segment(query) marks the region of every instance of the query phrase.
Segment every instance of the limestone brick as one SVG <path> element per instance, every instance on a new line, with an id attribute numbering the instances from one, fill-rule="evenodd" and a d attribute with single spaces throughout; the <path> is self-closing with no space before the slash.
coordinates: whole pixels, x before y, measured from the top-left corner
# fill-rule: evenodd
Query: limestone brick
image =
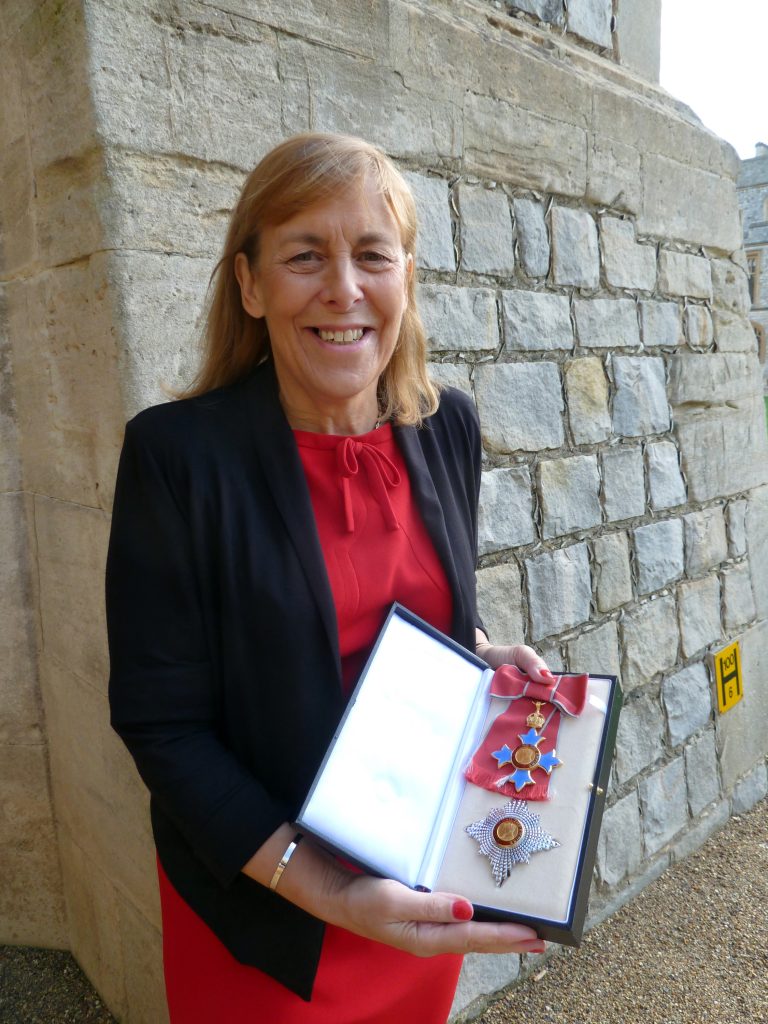
<path id="1" fill-rule="evenodd" d="M 684 504 L 686 500 L 685 486 L 679 467 L 677 447 L 671 442 L 653 442 L 646 445 L 646 456 L 651 507 L 654 511 L 661 510 Z"/>
<path id="2" fill-rule="evenodd" d="M 756 612 L 760 619 L 768 618 L 768 486 L 763 486 L 753 492 L 748 503 L 746 517 L 746 535 Z"/>
<path id="3" fill-rule="evenodd" d="M 563 6 L 563 0 L 515 0 L 511 5 L 536 17 L 548 23 L 558 25 L 562 25 L 564 21 Z"/>
<path id="4" fill-rule="evenodd" d="M 527 465 L 486 471 L 482 474 L 478 530 L 478 550 L 481 555 L 530 543 L 535 539 L 533 516 L 530 472 Z"/>
<path id="5" fill-rule="evenodd" d="M 716 717 L 717 742 L 721 758 L 721 773 L 724 791 L 731 791 L 741 777 L 753 769 L 758 762 L 764 761 L 768 746 L 768 622 L 762 621 L 744 631 L 739 638 L 743 678 L 747 682 L 743 690 L 743 697 L 727 713 Z"/>
<path id="6" fill-rule="evenodd" d="M 757 347 L 757 341 L 754 329 L 746 318 L 721 310 L 715 310 L 714 317 L 714 334 L 719 352 L 755 352 Z"/>
<path id="7" fill-rule="evenodd" d="M 642 206 L 642 179 L 641 156 L 637 148 L 626 141 L 632 136 L 626 135 L 623 140 L 615 138 L 615 132 L 611 129 L 604 133 L 597 130 L 593 132 L 587 155 L 587 175 L 586 198 L 591 202 L 633 214 L 640 213 Z"/>
<path id="8" fill-rule="evenodd" d="M 162 937 L 158 921 L 149 921 L 133 903 L 122 894 L 118 893 L 119 926 L 124 960 L 129 966 L 125 973 L 125 986 L 127 1002 L 131 1009 L 132 1018 L 138 1021 L 151 1021 L 155 1024 L 168 1024 L 168 1012 L 163 972 Z"/>
<path id="9" fill-rule="evenodd" d="M 720 640 L 722 634 L 720 616 L 720 585 L 717 577 L 711 576 L 699 580 L 682 583 L 679 588 L 679 616 L 682 651 L 684 657 L 689 658 L 706 647 Z"/>
<path id="10" fill-rule="evenodd" d="M 661 696 L 667 721 L 670 744 L 675 747 L 689 739 L 698 730 L 712 719 L 712 705 L 710 681 L 706 666 L 698 661 L 667 677 L 662 683 Z"/>
<path id="11" fill-rule="evenodd" d="M 565 382 L 568 401 L 567 406 L 571 434 L 575 444 L 584 444 L 597 443 L 610 437 L 611 423 L 608 407 L 608 386 L 602 362 L 598 357 L 586 357 L 569 361 L 564 368 Z"/>
<path id="12" fill-rule="evenodd" d="M 466 352 L 497 351 L 500 343 L 495 295 L 492 290 L 485 288 L 462 288 L 437 284 L 420 284 L 419 289 L 419 306 L 431 351 Z"/>
<path id="13" fill-rule="evenodd" d="M 604 811 L 598 843 L 596 864 L 599 877 L 605 884 L 613 886 L 637 872 L 641 864 L 642 856 L 642 834 L 640 821 L 638 795 L 636 791 L 632 791 Z"/>
<path id="14" fill-rule="evenodd" d="M 635 302 L 630 299 L 591 299 L 575 299 L 574 310 L 578 336 L 581 347 L 592 348 L 611 348 L 634 347 L 639 345 L 639 330 Z"/>
<path id="15" fill-rule="evenodd" d="M 503 292 L 504 329 L 507 349 L 532 351 L 539 350 L 570 349 L 574 343 L 568 298 L 564 296 L 538 292 L 516 291 Z"/>
<path id="16" fill-rule="evenodd" d="M 646 854 L 650 856 L 656 853 L 678 833 L 688 822 L 687 791 L 684 767 L 684 761 L 681 756 L 639 783 L 639 793 Z"/>
<path id="17" fill-rule="evenodd" d="M 516 563 L 510 562 L 479 570 L 477 574 L 478 602 L 478 611 L 493 643 L 519 643 L 525 635 L 522 608 L 522 595 L 520 571 Z"/>
<path id="18" fill-rule="evenodd" d="M 637 699 L 627 703 L 623 708 L 620 716 L 616 742 L 616 769 L 618 782 L 622 785 L 634 776 L 656 762 L 664 754 L 664 718 L 658 701 L 650 695 L 641 695 Z"/>
<path id="19" fill-rule="evenodd" d="M 697 817 L 708 806 L 720 797 L 720 790 L 717 754 L 713 729 L 709 729 L 686 748 L 684 752 L 689 811 L 692 817 Z"/>
<path id="20" fill-rule="evenodd" d="M 682 576 L 684 569 L 683 536 L 683 525 L 680 519 L 670 519 L 652 523 L 634 529 L 634 544 L 638 594 L 646 595 L 675 581 Z"/>
<path id="21" fill-rule="evenodd" d="M 645 489 L 643 469 L 643 456 L 640 447 L 620 445 L 605 450 L 602 454 L 604 509 L 607 521 L 613 522 L 644 515 L 645 511 Z"/>
<path id="22" fill-rule="evenodd" d="M 682 860 L 698 849 L 712 836 L 722 829 L 727 824 L 729 817 L 729 808 L 727 800 L 721 799 L 712 807 L 708 809 L 695 821 L 688 828 L 676 841 L 674 847 L 674 857 L 676 861 Z"/>
<path id="23" fill-rule="evenodd" d="M 659 287 L 662 293 L 672 296 L 712 299 L 711 265 L 709 261 L 703 257 L 661 249 L 659 256 Z"/>
<path id="24" fill-rule="evenodd" d="M 472 392 L 469 375 L 470 369 L 467 364 L 439 363 L 432 362 L 428 364 L 428 374 L 433 383 L 439 386 L 456 388 L 471 396 Z"/>
<path id="25" fill-rule="evenodd" d="M 578 543 L 566 548 L 544 553 L 525 560 L 532 640 L 536 641 L 587 621 L 590 613 L 591 588 L 589 562 L 586 544 Z"/>
<path id="26" fill-rule="evenodd" d="M 670 400 L 673 405 L 692 405 L 715 406 L 721 403 L 736 401 L 744 396 L 745 390 L 750 390 L 755 386 L 751 384 L 757 371 L 757 359 L 753 356 L 734 353 L 723 354 L 719 353 L 696 354 L 688 352 L 680 352 L 670 358 Z"/>
<path id="27" fill-rule="evenodd" d="M 683 515 L 685 543 L 685 559 L 686 571 L 689 576 L 696 576 L 721 563 L 728 555 L 723 510 L 720 505 Z"/>
<path id="28" fill-rule="evenodd" d="M 403 172 L 403 176 L 410 187 L 415 199 L 419 224 L 419 236 L 416 257 L 417 268 L 439 271 L 454 271 L 456 264 L 451 225 L 448 183 L 443 179 L 410 172 Z"/>
<path id="29" fill-rule="evenodd" d="M 645 603 L 625 614 L 620 626 L 623 655 L 621 679 L 624 691 L 630 691 L 653 679 L 659 673 L 667 671 L 676 664 L 679 638 L 675 601 L 671 594 Z"/>
<path id="30" fill-rule="evenodd" d="M 728 544 L 728 556 L 732 558 L 740 557 L 746 553 L 747 549 L 746 527 L 747 503 L 746 499 L 737 499 L 729 502 L 726 507 L 725 514 Z"/>
<path id="31" fill-rule="evenodd" d="M 690 346 L 694 348 L 706 349 L 712 344 L 714 333 L 712 317 L 706 306 L 700 305 L 688 305 L 685 309 L 684 318 L 686 335 Z"/>
<path id="32" fill-rule="evenodd" d="M 711 263 L 714 307 L 728 311 L 737 316 L 744 317 L 748 316 L 752 305 L 749 290 L 747 273 L 740 267 L 729 260 L 721 259 L 713 259 Z"/>
<path id="33" fill-rule="evenodd" d="M 599 476 L 596 456 L 591 455 L 540 461 L 538 468 L 538 484 L 541 498 L 542 518 L 542 534 L 545 539 L 598 525 L 601 521 L 601 508 L 599 498 Z"/>
<path id="34" fill-rule="evenodd" d="M 611 0 L 568 0 L 567 30 L 588 41 L 603 47 L 611 47 L 611 25 L 612 7 Z"/>
<path id="35" fill-rule="evenodd" d="M 613 408 L 613 425 L 614 433 L 625 436 L 639 436 L 668 430 L 670 425 L 670 413 L 666 392 L 664 362 L 658 357 L 616 356 L 612 363 L 616 390 Z"/>
<path id="36" fill-rule="evenodd" d="M 599 611 L 604 612 L 612 611 L 633 599 L 629 543 L 626 532 L 621 531 L 614 533 L 606 533 L 595 537 L 593 543 L 596 604 Z"/>
<path id="37" fill-rule="evenodd" d="M 675 347 L 683 343 L 684 339 L 681 326 L 680 309 L 676 302 L 661 302 L 654 300 L 642 300 L 640 304 L 642 340 L 646 348 L 659 346 L 668 347 Z"/>
<path id="38" fill-rule="evenodd" d="M 588 672 L 592 674 L 606 674 L 619 676 L 621 668 L 618 641 L 618 628 L 615 621 L 609 620 L 596 628 L 583 633 L 567 643 L 567 667 L 570 672 Z"/>
<path id="39" fill-rule="evenodd" d="M 543 206 L 535 200 L 516 198 L 514 202 L 514 213 L 518 247 L 523 272 L 530 278 L 544 278 L 548 273 L 550 261 L 550 247 Z"/>
<path id="40" fill-rule="evenodd" d="M 529 451 L 560 447 L 565 439 L 562 418 L 564 407 L 558 368 L 554 364 L 544 363 L 518 364 L 478 365 L 475 374 L 475 388 L 485 442 L 489 448 L 500 452 Z"/>
<path id="41" fill-rule="evenodd" d="M 765 798 L 768 793 L 768 768 L 762 760 L 735 785 L 732 795 L 732 814 L 742 814 L 747 812 L 759 801 Z"/>
<path id="42" fill-rule="evenodd" d="M 514 249 L 511 217 L 508 197 L 500 189 L 492 190 L 462 184 L 458 187 L 458 199 L 461 218 L 461 267 L 466 270 L 482 274 L 508 276 L 514 272 Z"/>
<path id="43" fill-rule="evenodd" d="M 604 260 L 604 270 L 607 283 L 612 287 L 652 291 L 656 281 L 656 252 L 654 246 L 637 244 L 634 225 L 630 220 L 604 215 L 600 219 L 600 235 Z"/>
<path id="44" fill-rule="evenodd" d="M 753 621 L 756 612 L 751 580 L 749 563 L 745 561 L 726 569 L 722 575 L 723 611 L 723 623 L 726 633 L 731 632 Z"/>
<path id="45" fill-rule="evenodd" d="M 593 218 L 589 213 L 560 206 L 554 206 L 551 212 L 552 250 L 553 258 L 553 277 L 556 284 L 563 285 L 571 285 L 586 289 L 596 289 L 599 283 L 599 253 L 597 229 Z"/>

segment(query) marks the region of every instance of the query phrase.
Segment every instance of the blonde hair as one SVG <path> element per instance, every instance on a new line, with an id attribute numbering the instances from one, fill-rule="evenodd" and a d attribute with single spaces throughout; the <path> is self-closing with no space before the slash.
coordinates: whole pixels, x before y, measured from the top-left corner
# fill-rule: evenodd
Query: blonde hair
<path id="1" fill-rule="evenodd" d="M 265 156 L 247 178 L 231 218 L 222 255 L 211 276 L 212 292 L 207 312 L 204 337 L 205 347 L 201 368 L 185 395 L 198 395 L 241 380 L 269 356 L 269 338 L 264 318 L 255 319 L 244 310 L 234 268 L 236 255 L 243 251 L 252 265 L 258 258 L 260 232 L 267 226 L 279 225 L 310 205 L 336 197 L 372 178 L 387 202 L 398 226 L 404 251 L 414 255 L 417 229 L 416 206 L 407 183 L 386 155 L 371 144 L 351 136 L 309 132 L 287 139 Z M 418 424 L 437 410 L 438 390 L 427 376 L 425 331 L 416 306 L 414 273 L 409 276 L 407 287 L 407 303 L 396 348 L 379 381 L 380 414 L 402 424 Z"/>

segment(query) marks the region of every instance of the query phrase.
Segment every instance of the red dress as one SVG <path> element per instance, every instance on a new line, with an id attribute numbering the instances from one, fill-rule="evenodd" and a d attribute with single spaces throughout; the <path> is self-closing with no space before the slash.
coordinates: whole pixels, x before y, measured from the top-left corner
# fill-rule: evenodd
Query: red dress
<path id="1" fill-rule="evenodd" d="M 420 958 L 328 925 L 311 1002 L 306 1002 L 260 970 L 240 964 L 176 892 L 158 864 L 162 910 L 165 981 L 172 1024 L 347 1024 L 444 1024 L 451 1007 L 462 959 L 459 955 Z M 446 577 L 411 496 L 406 466 L 388 424 L 356 438 L 294 431 L 309 488 L 336 609 L 345 691 L 351 691 L 391 602 L 397 600 L 445 632 L 451 627 L 452 600 Z"/>

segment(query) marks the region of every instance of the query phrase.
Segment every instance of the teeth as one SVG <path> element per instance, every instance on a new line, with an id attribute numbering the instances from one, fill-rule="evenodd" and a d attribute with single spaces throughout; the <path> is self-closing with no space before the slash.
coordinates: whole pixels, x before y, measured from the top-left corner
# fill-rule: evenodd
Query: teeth
<path id="1" fill-rule="evenodd" d="M 339 331 L 331 331 L 319 329 L 318 334 L 322 340 L 336 344 L 342 344 L 355 342 L 361 339 L 364 333 L 363 329 L 359 329 Z"/>

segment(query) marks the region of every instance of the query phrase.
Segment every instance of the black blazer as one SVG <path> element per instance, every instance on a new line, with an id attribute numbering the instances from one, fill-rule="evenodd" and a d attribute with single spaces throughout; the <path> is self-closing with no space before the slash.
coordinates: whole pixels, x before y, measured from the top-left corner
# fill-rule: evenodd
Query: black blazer
<path id="1" fill-rule="evenodd" d="M 106 577 L 112 723 L 129 748 L 150 791 L 153 829 L 160 859 L 173 885 L 240 961 L 258 967 L 309 1000 L 320 953 L 324 925 L 240 872 L 255 851 L 281 823 L 296 816 L 344 708 L 335 610 L 299 454 L 279 401 L 272 363 L 264 363 L 246 381 L 202 396 L 147 409 L 128 424 L 118 472 Z M 406 461 L 413 492 L 454 594 L 452 636 L 474 650 L 476 516 L 480 477 L 480 433 L 473 403 L 463 393 L 446 389 L 437 412 L 421 428 L 395 427 L 395 436 Z"/>

